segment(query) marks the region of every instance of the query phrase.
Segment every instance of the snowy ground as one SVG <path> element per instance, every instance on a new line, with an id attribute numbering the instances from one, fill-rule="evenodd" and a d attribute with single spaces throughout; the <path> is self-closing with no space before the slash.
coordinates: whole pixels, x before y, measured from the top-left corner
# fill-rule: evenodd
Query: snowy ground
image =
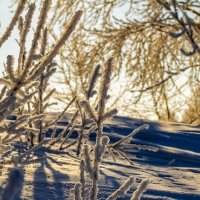
<path id="1" fill-rule="evenodd" d="M 135 135 L 132 141 L 133 145 L 127 147 L 126 150 L 130 159 L 134 162 L 134 166 L 130 165 L 127 161 L 119 157 L 116 163 L 112 161 L 111 157 L 106 155 L 102 164 L 101 169 L 100 191 L 98 199 L 104 199 L 124 182 L 128 176 L 133 175 L 136 179 L 135 184 L 127 195 L 118 199 L 130 199 L 130 195 L 142 179 L 148 178 L 150 182 L 148 189 L 143 195 L 142 199 L 149 200 L 170 200 L 174 199 L 181 200 L 200 200 L 200 128 L 193 126 L 184 124 L 174 123 L 144 121 L 122 117 L 115 117 L 112 122 L 104 126 L 104 133 L 110 136 L 112 142 L 118 140 L 129 133 L 135 128 L 145 123 L 149 124 L 150 128 Z M 46 160 L 44 164 L 29 165 L 25 170 L 26 175 L 23 189 L 18 199 L 37 200 L 52 200 L 71 199 L 69 196 L 69 190 L 74 187 L 74 182 L 78 182 L 79 178 L 78 160 L 73 150 L 63 151 L 52 150 L 41 148 L 34 155 L 46 157 Z M 5 181 L 7 169 L 3 169 L 3 177 L 0 181 L 2 183 Z M 142 145 L 147 148 L 140 149 L 133 144 Z M 66 124 L 61 121 L 59 124 L 61 128 Z M 91 136 L 91 142 L 94 136 Z"/>

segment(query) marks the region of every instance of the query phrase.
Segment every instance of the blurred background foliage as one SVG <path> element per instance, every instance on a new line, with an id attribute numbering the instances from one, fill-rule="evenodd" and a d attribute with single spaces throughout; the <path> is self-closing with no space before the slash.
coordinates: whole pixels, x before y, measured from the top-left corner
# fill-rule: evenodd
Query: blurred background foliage
<path id="1" fill-rule="evenodd" d="M 69 102 L 73 96 L 86 91 L 90 75 L 93 69 L 98 63 L 103 63 L 109 56 L 114 56 L 116 60 L 116 64 L 114 70 L 114 74 L 112 78 L 113 89 L 110 93 L 110 108 L 114 105 L 119 109 L 120 114 L 144 118 L 195 123 L 199 116 L 199 99 L 198 101 L 200 74 L 200 54 L 198 53 L 188 56 L 183 55 L 180 50 L 183 48 L 188 50 L 192 47 L 186 35 L 176 38 L 170 33 L 178 33 L 181 27 L 179 23 L 172 16 L 170 12 L 156 0 L 89 0 L 54 0 L 51 9 L 51 14 L 48 18 L 47 26 L 49 33 L 49 41 L 55 41 L 61 34 L 62 28 L 75 11 L 81 9 L 84 11 L 84 16 L 75 32 L 68 42 L 63 46 L 57 59 L 58 69 L 51 83 L 60 85 L 56 89 L 55 98 L 65 104 Z M 184 12 L 189 17 L 192 23 L 193 36 L 198 44 L 200 44 L 200 4 L 199 0 L 177 0 L 179 18 L 184 18 Z M 173 10 L 173 0 L 162 0 Z M 42 1 L 36 1 L 39 5 Z"/>

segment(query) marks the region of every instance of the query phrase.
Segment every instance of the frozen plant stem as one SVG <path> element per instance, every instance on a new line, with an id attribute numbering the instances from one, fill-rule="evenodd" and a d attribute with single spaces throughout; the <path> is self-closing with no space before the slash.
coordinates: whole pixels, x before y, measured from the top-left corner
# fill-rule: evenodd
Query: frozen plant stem
<path id="1" fill-rule="evenodd" d="M 135 190 L 132 196 L 131 200 L 140 200 L 141 197 L 143 193 L 146 189 L 148 185 L 149 181 L 150 180 L 143 180 L 136 190 L 136 192 Z"/>
<path id="2" fill-rule="evenodd" d="M 122 185 L 121 184 L 120 188 L 110 195 L 107 199 L 108 200 L 115 200 L 120 196 L 122 196 L 127 193 L 127 192 L 130 188 L 132 185 L 134 181 L 134 178 L 133 177 L 129 177 L 127 181 Z"/>
<path id="3" fill-rule="evenodd" d="M 44 73 L 43 71 L 40 77 L 40 81 L 38 94 L 39 98 L 38 113 L 38 114 L 42 114 L 44 112 L 43 108 L 44 104 L 43 99 L 43 94 L 45 89 L 44 86 L 45 85 L 44 82 L 45 82 L 44 77 Z M 45 53 L 45 50 L 47 42 L 47 29 L 45 28 L 43 32 L 42 39 L 42 45 L 40 51 L 40 53 L 43 57 Z M 42 138 L 43 128 L 43 120 L 40 120 L 38 126 L 39 126 L 38 143 L 41 142 Z"/>
<path id="4" fill-rule="evenodd" d="M 93 175 L 91 196 L 91 200 L 95 200 L 97 199 L 98 189 L 99 171 L 101 159 L 101 155 L 102 156 L 100 151 L 101 149 L 101 143 L 103 132 L 103 126 L 102 117 L 104 113 L 105 109 L 106 99 L 110 83 L 110 81 L 112 66 L 113 58 L 109 58 L 104 67 L 104 71 L 103 71 L 101 83 L 100 88 L 98 110 L 98 120 L 97 125 L 98 127 L 96 139 L 96 143 L 94 149 L 93 171 Z"/>
<path id="5" fill-rule="evenodd" d="M 26 74 L 28 69 L 29 67 L 30 69 L 30 65 L 33 59 L 33 56 L 37 47 L 38 43 L 41 33 L 43 27 L 47 18 L 47 14 L 51 3 L 51 0 L 44 0 L 42 6 L 40 13 L 39 18 L 37 25 L 36 30 L 34 34 L 33 41 L 32 39 L 32 44 L 28 55 L 23 67 L 24 69 L 23 74 Z"/>
<path id="6" fill-rule="evenodd" d="M 17 22 L 19 17 L 23 10 L 26 3 L 26 0 L 20 0 L 18 4 L 17 8 L 13 17 L 11 21 L 3 35 L 1 36 L 0 41 L 0 48 L 4 42 L 8 39 L 13 29 Z"/>
<path id="7" fill-rule="evenodd" d="M 20 49 L 18 61 L 18 74 L 19 76 L 21 69 L 22 71 L 23 66 L 25 51 L 25 47 L 26 43 L 27 35 L 30 29 L 31 25 L 34 12 L 36 8 L 35 4 L 33 3 L 32 5 L 31 3 L 28 9 L 28 11 L 25 17 L 25 21 L 23 23 L 23 18 L 20 18 L 19 22 L 21 22 L 20 38 L 19 41 Z"/>
<path id="8" fill-rule="evenodd" d="M 81 159 L 80 162 L 80 176 L 81 190 L 81 195 L 84 200 L 85 198 L 85 165 L 83 159 Z"/>
<path id="9" fill-rule="evenodd" d="M 81 194 L 81 184 L 80 183 L 76 183 L 75 185 L 75 189 L 74 187 L 75 192 L 73 193 L 75 193 L 74 200 L 83 200 Z"/>
<path id="10" fill-rule="evenodd" d="M 100 122 L 98 125 L 98 132 L 97 134 L 95 147 L 94 152 L 93 170 L 93 177 L 92 177 L 93 179 L 91 195 L 91 200 L 96 200 L 97 198 L 98 191 L 98 187 L 99 171 L 99 165 L 100 159 L 99 161 L 100 156 L 99 153 L 100 145 L 100 141 L 102 137 L 102 126 Z"/>
<path id="11" fill-rule="evenodd" d="M 62 35 L 58 41 L 56 43 L 54 47 L 50 50 L 48 54 L 41 59 L 41 61 L 36 68 L 35 68 L 30 76 L 30 78 L 37 76 L 42 71 L 45 66 L 47 66 L 52 59 L 56 56 L 58 52 L 65 42 L 69 37 L 74 30 L 80 19 L 83 13 L 84 12 L 80 10 L 79 12 L 78 10 L 72 18 L 70 22 L 66 27 Z"/>

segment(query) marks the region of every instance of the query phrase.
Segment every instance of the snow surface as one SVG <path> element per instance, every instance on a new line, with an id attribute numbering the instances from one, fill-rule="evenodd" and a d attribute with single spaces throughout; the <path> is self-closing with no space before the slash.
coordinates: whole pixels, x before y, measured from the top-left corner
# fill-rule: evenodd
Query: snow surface
<path id="1" fill-rule="evenodd" d="M 132 193 L 136 188 L 142 179 L 149 179 L 150 183 L 147 190 L 143 195 L 141 199 L 146 200 L 200 200 L 200 128 L 191 125 L 176 123 L 145 121 L 123 117 L 115 117 L 112 121 L 104 126 L 104 134 L 109 135 L 113 143 L 128 134 L 134 129 L 144 124 L 149 124 L 150 128 L 136 134 L 132 140 L 131 145 L 127 145 L 125 149 L 134 165 L 132 165 L 122 158 L 118 157 L 115 163 L 108 154 L 105 155 L 101 166 L 100 189 L 98 199 L 105 199 L 114 191 L 131 175 L 135 177 L 135 183 L 127 195 L 117 199 L 130 199 Z M 70 195 L 70 189 L 74 187 L 74 183 L 79 181 L 79 161 L 75 153 L 72 148 L 65 151 L 59 151 L 55 148 L 49 149 L 42 147 L 35 152 L 35 156 L 44 157 L 45 161 L 43 164 L 31 164 L 25 168 L 25 181 L 24 186 L 17 200 L 29 200 L 33 199 L 38 200 L 50 200 L 73 199 Z M 71 117 L 68 115 L 58 123 L 60 130 L 66 125 L 66 121 Z M 7 176 L 8 167 L 4 167 L 2 177 L 0 183 L 4 183 Z M 90 142 L 94 142 L 95 134 L 91 134 Z M 49 120 L 55 118 L 55 115 L 48 115 Z M 73 133 L 71 140 L 77 137 L 77 133 Z M 91 182 L 88 180 L 88 193 Z"/>

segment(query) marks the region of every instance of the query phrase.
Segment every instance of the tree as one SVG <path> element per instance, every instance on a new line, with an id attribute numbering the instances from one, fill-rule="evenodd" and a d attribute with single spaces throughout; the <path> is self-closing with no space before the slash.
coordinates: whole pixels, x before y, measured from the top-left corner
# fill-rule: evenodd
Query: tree
<path id="1" fill-rule="evenodd" d="M 185 37 L 179 29 L 180 24 L 171 14 L 173 10 L 173 1 L 159 1 L 155 0 L 135 1 L 83 1 L 75 1 L 58 1 L 53 8 L 53 12 L 56 13 L 50 20 L 50 32 L 53 40 L 59 33 L 59 28 L 56 23 L 63 24 L 66 18 L 71 15 L 68 13 L 75 8 L 81 7 L 88 11 L 84 15 L 84 19 L 80 24 L 76 33 L 73 37 L 64 47 L 61 52 L 58 64 L 59 65 L 59 83 L 63 83 L 66 87 L 65 92 L 67 94 L 58 98 L 69 102 L 68 94 L 76 95 L 81 90 L 85 91 L 89 82 L 88 75 L 97 64 L 106 60 L 106 55 L 113 55 L 117 60 L 117 64 L 114 70 L 113 81 L 114 85 L 117 79 L 121 84 L 123 89 L 119 93 L 119 97 L 116 105 L 124 101 L 129 102 L 129 111 L 133 111 L 131 115 L 150 117 L 154 114 L 159 119 L 172 120 L 176 120 L 178 116 L 174 116 L 174 107 L 178 113 L 181 109 L 177 104 L 183 105 L 183 100 L 186 104 L 186 99 L 177 100 L 179 95 L 184 96 L 184 92 L 187 88 L 190 81 L 195 81 L 195 77 L 198 77 L 199 71 L 199 59 L 196 54 L 189 57 L 185 57 L 183 47 L 187 47 L 191 40 L 189 35 Z M 196 42 L 200 41 L 198 33 L 199 28 L 199 14 L 198 9 L 199 5 L 198 1 L 177 1 L 179 6 L 183 11 L 182 16 L 186 12 L 195 23 L 193 33 Z M 127 114 L 126 106 L 123 106 L 123 112 Z M 147 108 L 144 116 L 143 112 L 144 106 Z M 167 2 L 167 7 L 165 6 L 160 2 Z M 149 101 L 145 102 L 145 98 L 151 99 Z M 73 83 L 68 80 L 74 79 Z M 179 39 L 174 39 L 176 35 Z M 88 57 L 86 62 L 84 57 Z M 117 14 L 120 13 L 120 18 Z M 180 34 L 173 34 L 177 32 Z M 60 79 L 63 75 L 62 81 Z"/>

